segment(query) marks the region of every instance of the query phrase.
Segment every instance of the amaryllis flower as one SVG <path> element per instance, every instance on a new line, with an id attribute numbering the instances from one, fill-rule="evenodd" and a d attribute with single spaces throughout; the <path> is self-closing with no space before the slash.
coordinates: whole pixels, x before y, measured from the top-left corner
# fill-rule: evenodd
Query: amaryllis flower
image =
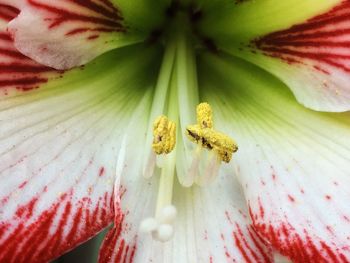
<path id="1" fill-rule="evenodd" d="M 350 262 L 350 124 L 348 111 L 350 104 L 350 1 L 336 0 L 177 0 L 0 0 L 0 263 L 46 262 L 56 258 L 92 237 L 113 223 L 100 249 L 99 262 L 278 262 L 280 257 L 296 262 Z"/>

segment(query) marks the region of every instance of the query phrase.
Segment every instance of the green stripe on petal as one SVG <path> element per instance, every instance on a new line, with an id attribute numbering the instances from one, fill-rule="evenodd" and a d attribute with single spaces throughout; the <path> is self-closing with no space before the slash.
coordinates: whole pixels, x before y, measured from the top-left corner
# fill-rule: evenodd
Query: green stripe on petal
<path id="1" fill-rule="evenodd" d="M 341 0 L 288 0 L 284 1 L 266 0 L 262 1 L 247 0 L 245 1 L 216 1 L 215 4 L 210 4 L 210 8 L 206 8 L 206 5 L 203 6 L 203 20 L 200 24 L 200 28 L 207 36 L 212 38 L 219 43 L 225 45 L 231 45 L 234 43 L 248 42 L 252 39 L 278 30 L 285 29 L 305 21 L 308 19 L 325 12 L 341 2 Z"/>
<path id="2" fill-rule="evenodd" d="M 204 55 L 200 60 L 202 67 L 200 67 L 201 76 L 200 83 L 203 87 L 202 98 L 212 103 L 214 110 L 218 113 L 222 129 L 233 133 L 239 146 L 239 150 L 235 156 L 236 172 L 244 189 L 254 226 L 261 236 L 283 255 L 287 256 L 294 262 L 346 262 L 350 260 L 348 236 L 350 235 L 350 210 L 348 205 L 350 198 L 348 186 L 350 182 L 348 169 L 350 162 L 350 125 L 348 113 L 336 114 L 315 112 L 298 105 L 286 86 L 265 72 L 238 59 Z"/>
<path id="3" fill-rule="evenodd" d="M 111 0 L 115 5 L 119 7 L 122 12 L 124 18 L 128 27 L 138 31 L 152 33 L 153 29 L 159 31 L 164 29 L 164 22 L 166 18 L 166 13 L 171 4 L 171 0 L 145 0 L 141 1 L 137 0 Z"/>

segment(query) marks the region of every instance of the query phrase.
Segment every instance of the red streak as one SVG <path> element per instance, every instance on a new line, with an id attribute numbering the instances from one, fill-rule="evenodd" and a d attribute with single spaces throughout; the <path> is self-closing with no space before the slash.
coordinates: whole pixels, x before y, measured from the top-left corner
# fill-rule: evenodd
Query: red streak
<path id="1" fill-rule="evenodd" d="M 295 198 L 293 196 L 289 195 L 288 194 L 288 198 L 290 202 L 295 202 Z"/>
<path id="2" fill-rule="evenodd" d="M 105 173 L 105 168 L 103 167 L 101 167 L 99 171 L 99 177 L 103 176 Z"/>
<path id="3" fill-rule="evenodd" d="M 88 226 L 84 224 L 83 211 L 91 209 L 90 205 L 91 201 L 88 198 L 76 204 L 71 201 L 71 195 L 65 194 L 54 204 L 48 209 L 42 212 L 40 215 L 36 216 L 35 208 L 39 198 L 34 198 L 27 204 L 18 208 L 15 214 L 15 218 L 11 219 L 3 224 L 0 228 L 0 262 L 9 262 L 24 263 L 29 262 L 34 263 L 38 263 L 47 261 L 57 257 L 92 236 L 110 223 L 113 217 L 112 213 L 107 214 L 102 220 L 97 220 L 100 208 L 109 204 L 101 203 L 95 212 L 90 214 L 88 220 L 93 223 Z M 54 225 L 54 218 L 60 214 L 58 225 Z M 68 235 L 65 230 L 69 230 Z"/>
<path id="4" fill-rule="evenodd" d="M 19 11 L 19 10 L 14 7 L 8 5 L 0 4 L 0 19 L 7 21 L 9 21 L 16 17 L 18 15 Z"/>
<path id="5" fill-rule="evenodd" d="M 349 73 L 350 69 L 350 41 L 343 39 L 348 39 L 350 35 L 350 1 L 347 0 L 342 2 L 337 6 L 325 13 L 315 17 L 298 25 L 294 25 L 288 29 L 274 32 L 253 41 L 254 45 L 261 50 L 267 55 L 285 60 L 288 64 L 295 63 L 303 63 L 307 60 L 312 63 L 313 68 L 325 74 L 330 74 L 330 71 L 324 69 L 324 65 Z"/>
<path id="6" fill-rule="evenodd" d="M 19 53 L 14 46 L 13 41 L 8 32 L 2 31 L 0 34 L 0 40 L 2 45 L 0 49 L 0 89 L 4 89 L 3 94 L 8 94 L 8 89 L 15 89 L 21 91 L 29 91 L 37 88 L 41 85 L 48 82 L 49 78 L 48 74 L 52 74 L 52 77 L 61 75 L 63 73 L 54 70 L 51 68 L 38 64 L 29 58 Z M 0 20 L 4 20 L 7 22 L 17 16 L 19 11 L 15 8 L 0 4 Z M 7 13 L 6 17 L 3 16 Z"/>
<path id="7" fill-rule="evenodd" d="M 235 233 L 233 233 L 235 241 L 235 244 L 237 248 L 238 248 L 242 255 L 245 261 L 245 262 L 249 263 L 253 263 L 252 262 L 249 257 L 242 245 L 240 239 L 239 239 L 237 234 Z"/>
<path id="8" fill-rule="evenodd" d="M 122 18 L 116 8 L 114 11 L 111 19 L 110 15 L 105 12 L 102 13 L 96 12 L 96 5 L 91 3 L 90 1 L 85 2 L 79 1 L 71 1 L 79 4 L 89 8 L 91 11 L 95 11 L 96 16 L 90 15 L 84 15 L 79 13 L 75 13 L 71 11 L 56 7 L 46 4 L 39 3 L 34 0 L 28 0 L 28 3 L 34 7 L 39 9 L 44 10 L 57 16 L 49 26 L 49 28 L 54 28 L 64 23 L 67 23 L 75 21 L 94 24 L 99 25 L 110 27 L 114 29 L 114 31 L 123 32 L 126 30 L 121 23 Z M 108 15 L 106 16 L 102 15 Z"/>
<path id="9" fill-rule="evenodd" d="M 258 221 L 255 216 L 256 212 L 249 208 L 250 214 L 253 221 L 254 228 L 259 234 L 262 237 L 283 255 L 288 256 L 294 263 L 333 262 L 350 262 L 350 261 L 342 252 L 342 248 L 333 246 L 325 240 L 318 239 L 315 237 L 311 238 L 305 229 L 303 233 L 298 233 L 293 226 L 287 222 L 281 222 L 278 224 L 270 224 L 266 225 L 266 222 Z"/>
<path id="10" fill-rule="evenodd" d="M 264 260 L 264 262 L 268 263 L 271 262 L 271 258 L 266 252 L 263 247 L 263 242 L 257 235 L 254 229 L 250 227 L 248 227 L 248 231 L 249 235 L 255 246 L 258 250 L 261 255 L 263 256 Z"/>

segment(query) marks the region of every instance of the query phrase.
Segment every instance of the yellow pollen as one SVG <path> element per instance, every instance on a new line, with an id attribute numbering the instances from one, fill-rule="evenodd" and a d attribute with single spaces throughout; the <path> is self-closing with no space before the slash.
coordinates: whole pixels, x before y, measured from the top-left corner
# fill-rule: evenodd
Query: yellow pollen
<path id="1" fill-rule="evenodd" d="M 166 116 L 162 115 L 158 117 L 157 117 L 153 125 L 153 132 L 154 138 L 153 142 L 152 147 L 155 153 L 159 155 L 162 154 L 167 154 L 171 152 L 174 148 L 176 143 L 176 124 L 168 119 Z"/>
<path id="2" fill-rule="evenodd" d="M 186 129 L 186 134 L 191 141 L 209 150 L 213 150 L 217 153 L 220 160 L 227 163 L 231 160 L 233 153 L 237 151 L 238 147 L 234 140 L 225 134 L 215 130 L 212 127 L 212 112 L 209 103 L 200 103 L 197 108 L 197 118 L 198 124 L 188 126 Z"/>
<path id="3" fill-rule="evenodd" d="M 208 103 L 204 102 L 205 103 L 200 103 L 197 107 L 196 112 L 197 110 L 197 121 L 198 125 L 202 128 L 213 128 L 212 111 L 210 106 Z"/>

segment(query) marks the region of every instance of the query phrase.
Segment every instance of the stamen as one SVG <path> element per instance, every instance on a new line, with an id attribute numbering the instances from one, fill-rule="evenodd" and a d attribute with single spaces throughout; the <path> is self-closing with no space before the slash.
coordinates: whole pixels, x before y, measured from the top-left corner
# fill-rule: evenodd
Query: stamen
<path id="1" fill-rule="evenodd" d="M 152 106 L 150 114 L 150 120 L 154 120 L 158 116 L 164 113 L 167 99 L 174 66 L 175 61 L 176 49 L 176 45 L 171 40 L 166 47 L 165 50 L 160 70 L 159 75 L 155 89 Z M 150 178 L 154 173 L 156 162 L 156 155 L 153 149 L 145 147 L 144 157 L 145 155 L 143 162 L 143 176 L 146 178 Z M 146 145 L 151 145 L 153 136 L 152 132 L 152 122 L 150 122 L 148 129 L 146 140 Z"/>
<path id="2" fill-rule="evenodd" d="M 200 103 L 197 107 L 197 124 L 187 126 L 185 133 L 189 139 L 191 141 L 198 145 L 196 149 L 192 152 L 193 157 L 192 162 L 189 168 L 187 177 L 189 182 L 191 181 L 201 186 L 208 184 L 214 180 L 218 174 L 221 162 L 229 163 L 232 158 L 233 153 L 238 150 L 237 144 L 227 135 L 221 132 L 217 131 L 213 128 L 212 109 L 208 103 Z M 209 154 L 204 154 L 201 149 L 205 149 L 209 150 Z"/>
<path id="3" fill-rule="evenodd" d="M 212 119 L 212 113 L 210 105 L 207 103 L 200 103 L 197 108 L 197 118 L 198 124 L 193 125 L 189 125 L 186 129 L 186 134 L 189 139 L 193 142 L 209 150 L 216 152 L 221 161 L 228 163 L 231 159 L 234 152 L 238 150 L 237 144 L 227 135 L 223 133 L 217 131 L 212 128 L 213 124 Z"/>
<path id="4" fill-rule="evenodd" d="M 193 156 L 191 165 L 190 165 L 188 173 L 184 180 L 183 179 L 182 185 L 186 187 L 190 187 L 196 180 L 197 176 L 198 178 L 200 162 L 202 158 L 202 148 L 199 144 L 193 152 Z"/>
<path id="5" fill-rule="evenodd" d="M 189 139 L 193 142 L 200 145 L 206 149 L 215 151 L 217 153 L 221 160 L 227 163 L 232 159 L 232 154 L 238 150 L 236 143 L 228 136 L 222 133 L 209 128 L 202 128 L 198 125 L 191 125 L 186 128 L 186 133 Z"/>
<path id="6" fill-rule="evenodd" d="M 167 154 L 171 152 L 174 148 L 176 143 L 176 124 L 168 119 L 166 116 L 162 115 L 157 118 L 154 122 L 153 129 L 154 140 L 153 141 L 152 147 L 155 153 L 159 155 L 162 154 Z"/>

